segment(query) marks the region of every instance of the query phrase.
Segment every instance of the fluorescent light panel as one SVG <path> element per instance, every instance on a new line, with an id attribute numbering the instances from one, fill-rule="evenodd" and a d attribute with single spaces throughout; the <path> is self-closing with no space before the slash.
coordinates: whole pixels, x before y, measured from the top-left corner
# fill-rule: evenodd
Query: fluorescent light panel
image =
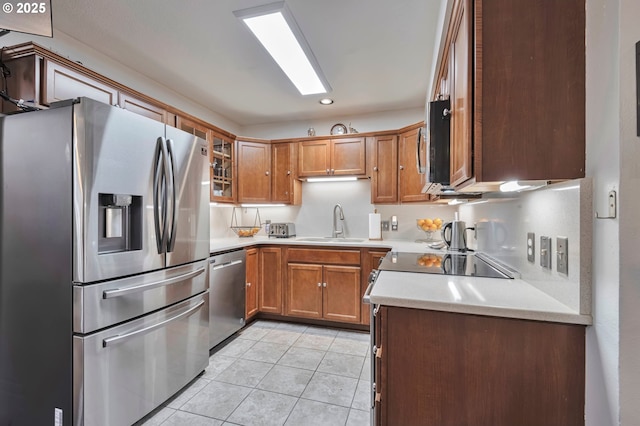
<path id="1" fill-rule="evenodd" d="M 266 5 L 232 12 L 235 16 L 244 22 L 296 87 L 302 95 L 325 93 L 329 91 L 330 87 L 324 78 L 317 62 L 302 33 L 298 27 L 292 15 L 283 1 Z"/>

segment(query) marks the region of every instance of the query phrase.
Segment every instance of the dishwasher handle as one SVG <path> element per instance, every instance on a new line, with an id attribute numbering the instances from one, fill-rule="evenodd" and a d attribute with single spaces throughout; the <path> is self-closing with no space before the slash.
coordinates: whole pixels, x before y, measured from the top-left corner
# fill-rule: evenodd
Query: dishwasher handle
<path id="1" fill-rule="evenodd" d="M 218 265 L 212 266 L 211 270 L 213 271 L 240 264 L 244 263 L 243 262 L 243 260 L 232 260 L 234 261 L 229 261 Z M 212 264 L 216 261 L 213 260 L 209 262 Z"/>

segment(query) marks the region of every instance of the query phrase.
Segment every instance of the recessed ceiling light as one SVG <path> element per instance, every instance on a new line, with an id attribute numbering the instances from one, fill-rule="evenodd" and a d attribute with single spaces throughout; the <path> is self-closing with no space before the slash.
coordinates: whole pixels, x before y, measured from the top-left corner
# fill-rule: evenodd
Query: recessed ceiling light
<path id="1" fill-rule="evenodd" d="M 323 105 L 330 105 L 334 103 L 334 101 L 332 99 L 328 98 L 322 98 L 324 99 L 320 99 L 319 103 Z"/>
<path id="2" fill-rule="evenodd" d="M 326 93 L 331 89 L 326 81 L 314 56 L 295 20 L 284 2 L 280 1 L 262 6 L 254 7 L 233 12 L 235 16 L 243 21 L 299 91 L 303 95 Z"/>

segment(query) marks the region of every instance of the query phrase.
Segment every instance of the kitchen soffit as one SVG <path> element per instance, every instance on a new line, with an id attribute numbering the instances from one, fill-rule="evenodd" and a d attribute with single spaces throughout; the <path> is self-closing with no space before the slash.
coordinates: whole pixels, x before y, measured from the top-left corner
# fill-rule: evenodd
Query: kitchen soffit
<path id="1" fill-rule="evenodd" d="M 333 106 L 321 108 L 318 101 L 321 96 L 301 96 L 265 51 L 234 15 L 232 11 L 264 4 L 270 1 L 243 0 L 189 1 L 160 0 L 156 1 L 104 0 L 81 2 L 74 0 L 58 0 L 53 2 L 54 33 L 60 31 L 182 95 L 242 125 L 248 125 L 308 119 L 326 118 L 423 107 L 430 77 L 437 22 L 441 0 L 405 0 L 398 2 L 383 0 L 328 0 L 324 1 L 290 0 L 285 1 L 296 19 L 332 87 Z"/>

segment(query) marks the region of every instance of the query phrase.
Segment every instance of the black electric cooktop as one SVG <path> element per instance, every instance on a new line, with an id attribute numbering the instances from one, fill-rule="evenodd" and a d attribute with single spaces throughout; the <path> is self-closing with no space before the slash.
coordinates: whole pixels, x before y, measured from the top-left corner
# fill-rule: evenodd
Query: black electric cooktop
<path id="1" fill-rule="evenodd" d="M 496 278 L 512 278 L 475 255 L 470 253 L 417 253 L 395 252 L 388 252 L 382 260 L 378 268 L 379 270 L 388 271 L 410 272 L 447 275 L 470 276 Z"/>

